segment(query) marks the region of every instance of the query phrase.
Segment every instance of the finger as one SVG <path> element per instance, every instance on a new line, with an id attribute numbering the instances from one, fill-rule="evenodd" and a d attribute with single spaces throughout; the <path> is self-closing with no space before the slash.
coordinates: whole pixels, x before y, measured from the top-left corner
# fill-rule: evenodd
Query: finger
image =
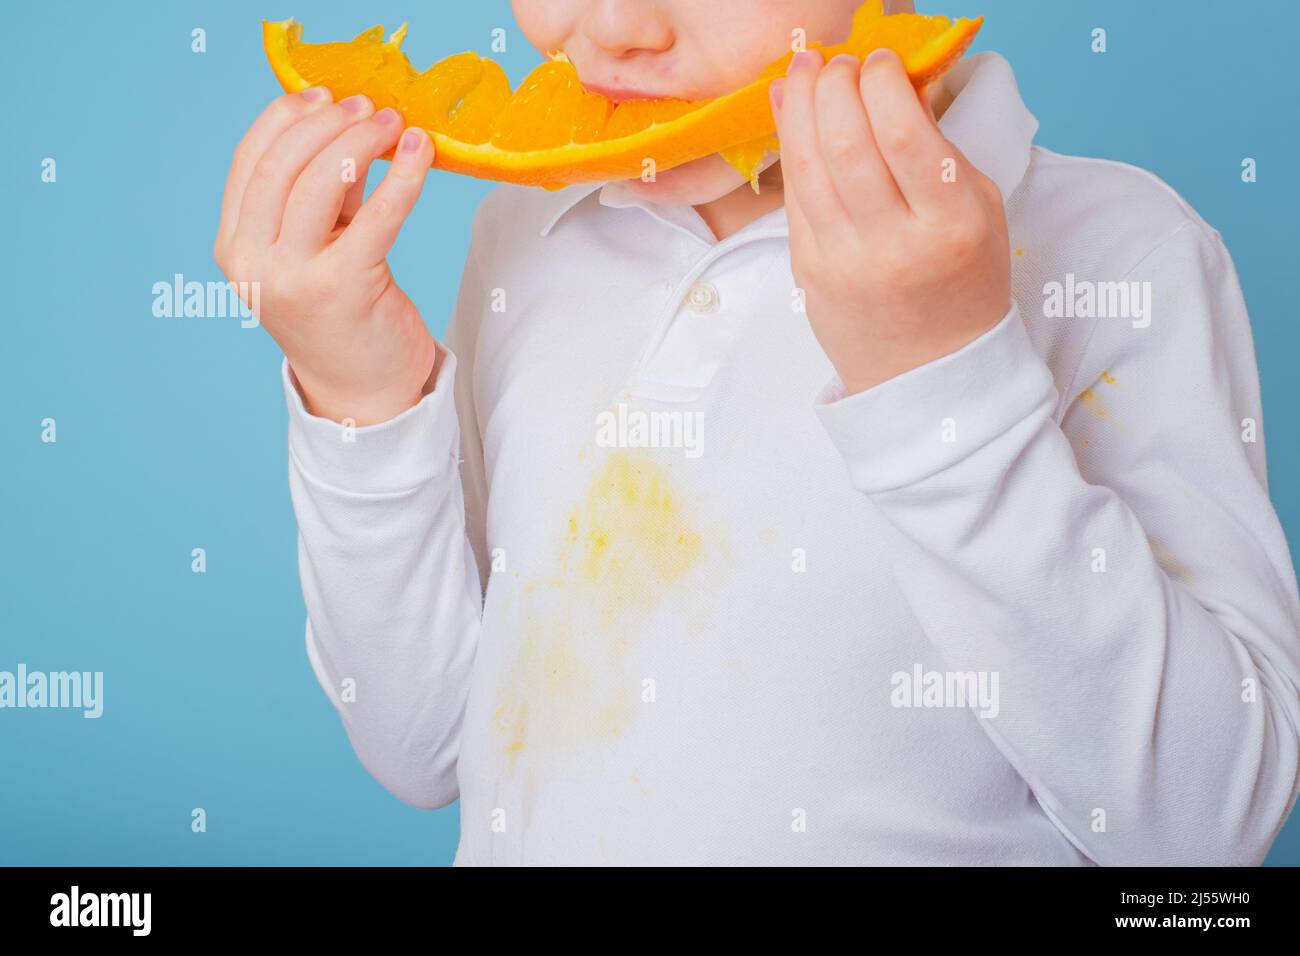
<path id="1" fill-rule="evenodd" d="M 798 204 L 794 189 L 785 177 L 785 167 L 783 163 L 779 168 L 784 207 L 786 211 L 787 221 L 790 234 L 790 243 L 792 256 L 796 248 L 809 241 L 815 241 L 810 225 Z M 774 118 L 779 121 L 779 111 L 781 107 L 784 93 L 783 88 L 784 78 L 775 79 L 769 88 Z"/>
<path id="2" fill-rule="evenodd" d="M 792 254 L 816 247 L 816 235 L 793 191 L 787 188 L 784 193 L 784 199 L 790 235 L 790 245 Z"/>
<path id="3" fill-rule="evenodd" d="M 775 111 L 781 147 L 783 176 L 787 190 L 793 190 L 813 229 L 827 236 L 842 231 L 850 220 L 832 183 L 821 152 L 817 131 L 815 97 L 816 86 L 822 63 L 821 52 L 812 50 L 798 53 L 793 59 L 786 77 L 776 88 L 774 99 L 781 98 Z"/>
<path id="4" fill-rule="evenodd" d="M 382 110 L 366 121 L 349 128 L 311 161 L 292 187 L 276 244 L 314 254 L 326 245 L 340 220 L 346 197 L 357 192 L 358 179 L 363 191 L 365 174 L 373 161 L 386 152 L 397 142 L 403 127 L 401 114 L 391 108 Z"/>
<path id="5" fill-rule="evenodd" d="M 834 58 L 821 73 L 816 86 L 816 118 L 820 146 L 830 177 L 844 207 L 860 230 L 887 218 L 910 212 L 875 142 L 859 89 L 860 59 L 849 55 L 842 55 Z"/>
<path id="6" fill-rule="evenodd" d="M 356 182 L 352 184 L 346 193 L 338 216 L 337 227 L 346 227 L 354 218 L 365 198 L 367 182 L 371 164 L 367 163 L 364 168 L 358 170 Z"/>
<path id="7" fill-rule="evenodd" d="M 387 173 L 371 195 L 362 205 L 351 223 L 331 248 L 331 252 L 359 261 L 365 265 L 376 265 L 385 258 L 420 194 L 434 156 L 433 143 L 427 133 L 419 127 L 409 127 L 402 135 Z"/>
<path id="8" fill-rule="evenodd" d="M 918 214 L 942 207 L 953 195 L 950 182 L 944 183 L 944 159 L 955 158 L 955 151 L 947 142 L 924 107 L 897 54 L 891 50 L 881 48 L 870 55 L 863 67 L 860 84 L 861 94 L 877 145 L 908 205 Z"/>
<path id="9" fill-rule="evenodd" d="M 291 190 L 307 165 L 346 129 L 373 115 L 374 106 L 366 96 L 357 95 L 313 113 L 288 129 L 268 147 L 255 166 L 241 202 L 235 242 L 261 247 L 270 246 L 278 236 Z"/>
<path id="10" fill-rule="evenodd" d="M 920 97 L 928 117 L 933 124 L 937 127 L 938 122 L 936 108 L 936 101 L 939 95 L 940 88 L 937 83 L 932 82 L 923 89 L 920 93 Z"/>
<path id="11" fill-rule="evenodd" d="M 239 210 L 248 181 L 256 164 L 270 145 L 289 128 L 309 114 L 329 104 L 332 100 L 329 90 L 319 86 L 277 98 L 263 111 L 250 127 L 236 148 L 228 174 L 222 200 L 221 218 L 218 233 L 218 244 L 225 245 L 236 231 Z"/>

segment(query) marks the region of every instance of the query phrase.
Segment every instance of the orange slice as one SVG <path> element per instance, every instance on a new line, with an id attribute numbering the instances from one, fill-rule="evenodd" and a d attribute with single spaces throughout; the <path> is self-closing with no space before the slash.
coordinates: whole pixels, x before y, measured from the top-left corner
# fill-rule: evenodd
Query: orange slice
<path id="1" fill-rule="evenodd" d="M 514 91 L 500 65 L 473 52 L 452 55 L 420 74 L 400 50 L 406 31 L 405 24 L 385 42 L 380 25 L 347 42 L 311 44 L 301 42 L 302 25 L 289 20 L 262 24 L 267 58 L 284 89 L 292 93 L 318 84 L 330 88 L 337 99 L 366 93 L 378 108 L 391 107 L 401 112 L 407 124 L 424 127 L 436 141 L 434 167 L 486 179 L 556 188 L 576 183 L 638 178 L 719 152 L 757 187 L 757 173 L 767 152 L 779 149 L 768 99 L 770 81 L 784 74 L 793 52 L 770 64 L 755 81 L 730 94 L 712 100 L 692 101 L 669 99 L 614 102 L 583 89 L 576 70 L 561 53 L 534 69 Z M 939 77 L 962 57 L 984 21 L 909 14 L 884 16 L 882 0 L 868 0 L 855 15 L 849 39 L 837 45 L 808 44 L 830 57 L 843 52 L 861 56 L 885 46 L 899 53 L 917 89 Z"/>

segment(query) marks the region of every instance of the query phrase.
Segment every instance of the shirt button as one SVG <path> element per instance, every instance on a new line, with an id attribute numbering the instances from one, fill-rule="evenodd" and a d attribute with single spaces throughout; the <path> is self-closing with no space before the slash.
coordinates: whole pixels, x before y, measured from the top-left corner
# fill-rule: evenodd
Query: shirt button
<path id="1" fill-rule="evenodd" d="M 719 305 L 719 295 L 716 287 L 707 282 L 700 282 L 693 285 L 686 297 L 686 303 L 692 311 L 701 315 L 708 314 L 716 311 Z"/>

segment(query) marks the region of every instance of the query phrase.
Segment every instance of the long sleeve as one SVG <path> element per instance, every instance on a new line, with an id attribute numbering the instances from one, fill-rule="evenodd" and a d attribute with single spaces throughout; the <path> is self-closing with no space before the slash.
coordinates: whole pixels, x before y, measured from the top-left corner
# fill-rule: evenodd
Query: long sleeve
<path id="1" fill-rule="evenodd" d="M 466 498 L 482 501 L 482 491 L 464 488 L 458 460 L 461 427 L 455 400 L 463 364 L 448 352 L 433 391 L 414 407 L 391 421 L 347 432 L 340 424 L 309 415 L 284 363 L 282 372 L 289 411 L 289 472 L 291 496 L 299 528 L 300 577 L 308 615 L 306 638 L 308 657 L 321 686 L 340 715 L 352 747 L 368 771 L 395 796 L 414 806 L 434 809 L 458 798 L 456 769 L 462 720 L 481 619 L 482 599 L 474 547 L 466 525 Z M 476 293 L 468 267 L 453 325 L 473 310 Z M 479 481 L 481 467 L 469 472 Z"/>
<path id="2" fill-rule="evenodd" d="M 1150 326 L 1120 318 L 1057 320 L 1095 323 L 1070 387 L 1060 394 L 1016 307 L 993 329 L 958 352 L 852 397 L 832 382 L 816 406 L 857 487 L 876 505 L 881 531 L 896 548 L 895 575 L 934 652 L 936 669 L 997 673 L 1000 701 L 996 716 L 973 717 L 1021 775 L 1053 823 L 1090 859 L 1103 865 L 1258 864 L 1296 800 L 1300 699 L 1300 610 L 1289 552 L 1266 489 L 1257 377 L 1248 320 L 1231 261 L 1217 234 L 1191 219 L 1136 264 L 1125 280 L 1151 283 Z"/>

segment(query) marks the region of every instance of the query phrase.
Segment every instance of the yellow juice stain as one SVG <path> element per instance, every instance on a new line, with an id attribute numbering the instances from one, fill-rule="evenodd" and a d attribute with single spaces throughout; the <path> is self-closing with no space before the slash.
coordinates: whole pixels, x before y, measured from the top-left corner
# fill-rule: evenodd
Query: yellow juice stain
<path id="1" fill-rule="evenodd" d="M 1103 401 L 1092 388 L 1087 388 L 1079 393 L 1078 399 L 1080 403 L 1098 418 L 1105 419 L 1109 417 L 1109 410 Z"/>
<path id="2" fill-rule="evenodd" d="M 1181 581 L 1186 584 L 1191 584 L 1193 580 L 1193 575 L 1190 567 L 1183 562 L 1166 547 L 1158 541 L 1150 540 L 1150 546 L 1159 566 L 1172 578 Z"/>
<path id="3" fill-rule="evenodd" d="M 1109 408 L 1099 395 L 1094 387 L 1089 387 L 1080 392 L 1077 400 L 1096 417 L 1103 419 L 1111 419 Z M 1117 379 L 1108 370 L 1104 370 L 1093 385 L 1099 385 L 1103 384 L 1110 385 L 1117 385 Z"/>
<path id="4" fill-rule="evenodd" d="M 688 577 L 700 572 L 704 557 L 717 557 L 721 549 L 711 546 L 711 533 L 702 532 L 696 508 L 677 487 L 668 468 L 647 451 L 612 451 L 588 485 L 578 504 L 561 520 L 554 572 L 525 584 L 521 639 L 498 690 L 493 720 L 501 748 L 513 768 L 518 758 L 535 748 L 552 751 L 620 737 L 640 708 L 640 677 L 627 672 L 630 653 L 645 636 L 642 624 Z"/>
<path id="5" fill-rule="evenodd" d="M 527 701 L 520 701 L 517 707 L 511 708 L 504 705 L 499 705 L 494 715 L 494 723 L 498 733 L 503 739 L 503 749 L 505 753 L 512 756 L 523 751 L 527 745 L 528 718 Z"/>
<path id="6" fill-rule="evenodd" d="M 1022 246 L 1014 250 L 1014 253 L 1017 258 L 1023 257 L 1025 254 L 1025 250 Z"/>
<path id="7" fill-rule="evenodd" d="M 593 591 L 606 626 L 613 626 L 622 617 L 646 611 L 660 600 L 663 590 L 682 578 L 698 561 L 703 543 L 696 522 L 665 469 L 650 456 L 620 452 L 613 454 L 589 486 L 583 501 L 567 518 L 567 536 L 559 558 L 563 576 Z"/>

